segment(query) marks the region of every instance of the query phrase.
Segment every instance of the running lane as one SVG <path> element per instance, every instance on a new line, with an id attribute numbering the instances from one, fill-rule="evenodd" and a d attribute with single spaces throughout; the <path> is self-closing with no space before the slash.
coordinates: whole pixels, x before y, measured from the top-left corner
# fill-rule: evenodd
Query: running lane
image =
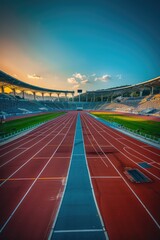
<path id="1" fill-rule="evenodd" d="M 160 150 L 148 149 L 146 143 L 145 145 L 141 142 L 131 138 L 103 124 L 96 119 L 90 116 L 86 113 L 81 113 L 82 123 L 84 138 L 87 159 L 97 202 L 110 240 L 133 239 L 141 240 L 142 239 L 148 240 L 152 239 L 156 240 L 160 239 L 160 186 L 158 169 L 151 165 L 150 168 L 144 168 L 138 163 L 145 162 L 156 162 L 158 165 L 160 158 Z M 130 181 L 124 173 L 125 167 L 130 167 L 137 168 L 151 179 L 150 183 L 137 184 Z"/>
<path id="2" fill-rule="evenodd" d="M 19 239 L 28 240 L 36 240 L 47 239 L 61 199 L 65 184 L 69 164 L 71 155 L 73 142 L 75 131 L 76 117 L 76 113 L 69 113 L 58 119 L 63 121 L 58 122 L 55 120 L 33 131 L 29 135 L 35 139 L 36 144 L 33 149 L 31 146 L 28 154 L 19 155 L 17 150 L 17 159 L 14 151 L 14 160 L 4 165 L 5 171 L 4 178 L 0 178 L 1 187 L 0 188 L 0 239 L 7 240 L 15 240 Z M 1 147 L 8 149 L 12 152 L 12 147 L 17 148 L 16 141 L 20 144 L 24 144 L 23 137 Z M 31 138 L 24 137 L 27 141 Z M 6 160 L 2 163 L 6 163 L 7 159 Z M 47 132 L 48 136 L 45 138 Z M 25 146 L 27 149 L 27 142 Z M 3 153 L 5 157 L 5 152 L 3 152 Z M 36 137 L 37 134 L 38 140 Z"/>
<path id="3" fill-rule="evenodd" d="M 58 213 L 57 218 L 53 225 L 49 240 L 50 239 L 55 240 L 89 240 L 103 240 L 108 239 L 107 235 L 104 228 L 103 223 L 96 204 L 89 175 L 88 168 L 86 161 L 82 131 L 81 126 L 80 114 L 78 116 L 76 127 L 76 132 L 74 141 L 74 145 L 72 153 L 71 161 L 67 183 L 60 209 Z"/>

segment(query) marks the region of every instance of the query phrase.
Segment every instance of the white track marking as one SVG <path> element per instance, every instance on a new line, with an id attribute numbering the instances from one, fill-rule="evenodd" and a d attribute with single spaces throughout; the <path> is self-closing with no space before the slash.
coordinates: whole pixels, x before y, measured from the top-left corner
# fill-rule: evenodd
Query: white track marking
<path id="1" fill-rule="evenodd" d="M 106 127 L 108 132 L 109 131 L 117 135 L 117 137 L 118 135 L 120 139 L 121 137 L 121 136 L 117 131 L 119 130 L 113 129 L 116 131 L 114 131 L 110 128 L 109 130 L 108 128 L 110 127 L 108 127 L 104 124 L 101 122 L 100 122 L 102 126 L 103 124 L 103 127 L 101 127 L 102 131 L 106 131 L 104 130 L 103 129 L 104 125 L 106 130 Z M 134 142 L 133 141 L 128 139 L 124 136 L 124 137 L 121 138 L 126 139 L 124 140 L 128 141 L 135 145 L 139 147 L 139 145 Z M 148 149 L 144 148 L 144 150 L 148 150 L 147 151 L 152 153 L 158 156 L 160 156 L 160 154 L 158 154 Z M 94 119 L 95 118 L 91 115 L 88 116 L 90 116 Z M 149 146 L 152 147 L 154 146 Z M 143 148 L 142 146 L 141 148 Z M 96 122 L 96 119 L 95 120 Z"/>
<path id="2" fill-rule="evenodd" d="M 21 169 L 29 162 L 34 158 L 37 154 L 38 153 L 48 145 L 48 143 L 49 143 L 55 138 L 58 136 L 58 132 L 57 135 L 56 135 L 47 143 L 38 151 L 30 158 L 23 164 L 15 171 L 7 178 L 6 177 L 5 181 L 4 181 L 0 184 L 0 188 L 6 181 L 7 183 L 8 178 L 9 179 L 16 173 Z M 60 132 L 64 129 L 62 128 L 61 128 Z M 68 120 L 66 124 L 67 126 L 68 122 Z"/>
<path id="3" fill-rule="evenodd" d="M 0 232 L 2 232 L 15 213 L 26 197 L 31 190 L 34 185 L 42 173 L 50 162 L 51 160 L 54 156 L 56 152 L 63 142 L 69 132 L 71 128 L 75 118 L 74 118 L 71 123 L 69 129 L 68 127 L 68 131 L 67 131 L 65 136 L 63 138 L 60 143 L 57 147 L 57 148 L 49 159 L 45 165 L 39 173 L 35 179 L 26 192 L 17 205 L 8 218 L 3 225 L 0 230 Z"/>
<path id="4" fill-rule="evenodd" d="M 132 156 L 133 156 L 139 160 L 141 162 L 145 162 L 149 164 L 149 162 L 148 162 L 144 160 L 143 160 L 135 155 L 130 153 L 130 152 L 126 150 L 126 148 L 130 148 L 131 149 L 130 147 L 125 147 L 123 148 L 125 152 Z M 152 161 L 152 164 L 155 163 L 159 165 L 160 165 L 160 163 L 158 163 L 154 161 Z M 151 161 L 151 159 L 147 157 L 150 161 Z M 158 167 L 152 166 L 156 168 Z M 143 156 L 145 157 L 144 154 Z M 133 150 L 133 149 L 132 148 L 132 150 Z M 139 154 L 140 154 L 140 153 L 139 152 Z M 139 163 L 138 164 L 139 166 Z"/>
<path id="5" fill-rule="evenodd" d="M 14 160 L 14 159 L 22 154 L 30 149 L 34 146 L 36 145 L 46 138 L 52 134 L 54 133 L 50 131 L 52 130 L 50 129 L 49 128 L 50 133 L 46 135 L 38 141 L 36 142 L 30 147 L 21 152 L 12 158 L 1 165 L 0 164 L 0 168 L 4 166 Z M 56 129 L 60 128 L 59 127 L 59 124 L 56 125 L 58 125 Z M 64 122 L 66 122 L 69 120 L 67 119 L 68 120 Z M 54 139 L 53 137 L 52 141 Z M 57 136 L 56 134 L 55 136 Z"/>
<path id="6" fill-rule="evenodd" d="M 132 155 L 132 154 L 127 151 L 127 147 L 128 148 L 140 155 L 144 158 L 145 158 L 151 161 L 152 159 L 141 153 L 130 147 L 125 144 L 124 143 L 125 147 L 123 149 L 128 153 Z M 116 137 L 116 139 L 117 139 L 117 138 Z M 137 158 L 138 158 L 138 157 L 137 156 Z M 154 160 L 154 162 L 155 162 L 155 161 Z"/>
<path id="7" fill-rule="evenodd" d="M 152 173 L 148 170 L 144 168 L 139 165 L 128 156 L 125 154 L 120 150 L 112 144 L 107 140 L 109 139 L 103 136 L 105 135 L 103 135 L 96 130 L 101 136 L 103 139 L 107 141 L 116 149 L 118 150 L 116 151 L 118 151 L 127 158 L 139 167 L 141 168 L 148 173 L 154 177 L 158 180 L 160 180 L 160 177 L 159 177 Z M 110 134 L 108 132 L 104 132 L 107 134 L 115 140 L 126 146 L 128 146 L 126 144 L 122 143 Z M 93 124 L 92 123 L 92 127 L 95 129 L 96 129 Z M 95 125 L 98 126 L 98 124 L 94 122 Z M 93 118 L 92 119 L 95 121 L 98 121 Z"/>
<path id="8" fill-rule="evenodd" d="M 52 126 L 53 123 L 51 121 L 54 121 L 54 124 L 55 122 L 54 119 L 49 122 L 49 123 L 50 124 L 43 129 L 48 129 L 42 133 L 37 129 L 36 129 L 39 135 L 36 134 L 35 137 L 34 137 L 30 139 L 24 143 L 21 144 L 17 147 L 13 148 L 10 150 L 6 150 L 6 153 L 2 154 L 0 154 L 0 157 L 2 157 L 11 152 L 15 150 L 15 149 L 19 149 L 23 147 L 22 146 L 32 141 L 41 136 L 47 132 L 51 131 L 51 129 L 58 125 L 59 127 L 60 122 L 64 120 L 62 119 L 59 120 L 59 118 L 57 122 L 56 120 L 56 122 L 57 123 Z M 15 142 L 11 144 L 6 146 L 6 147 L 0 149 L 0 151 L 6 149 L 6 148 L 10 148 L 11 146 L 16 144 L 30 137 L 32 135 L 28 134 L 25 134 L 27 135 L 26 137 L 16 141 Z M 48 127 L 51 125 L 51 128 Z"/>
<path id="9" fill-rule="evenodd" d="M 72 149 L 70 160 L 69 166 L 68 168 L 67 175 L 65 183 L 63 192 L 61 198 L 60 203 L 58 209 L 56 213 L 56 215 L 53 222 L 49 235 L 48 240 L 52 240 L 51 239 L 54 229 L 56 223 L 60 210 L 63 200 L 66 189 L 69 176 L 69 174 L 71 166 L 73 155 L 74 145 L 76 134 L 75 135 L 76 131 L 76 126 L 75 128 L 74 137 Z"/>
<path id="10" fill-rule="evenodd" d="M 64 196 L 67 185 L 69 174 L 70 169 L 72 161 L 74 150 L 75 138 L 78 142 L 78 140 L 83 141 L 83 144 L 84 154 L 80 154 L 84 156 L 85 154 L 85 160 L 88 173 L 90 183 L 91 187 L 94 200 L 97 210 L 97 211 L 99 215 L 102 226 L 102 229 L 99 229 L 104 232 L 106 239 L 107 240 L 108 240 L 107 232 L 106 232 L 104 224 L 98 207 L 94 192 L 92 183 L 90 174 L 88 165 L 87 160 L 85 149 L 83 134 L 82 135 L 82 139 L 77 139 L 76 136 L 76 132 L 75 130 L 74 142 L 72 150 L 71 158 L 69 167 L 66 180 L 65 185 L 65 189 L 64 189 L 60 204 L 55 218 L 49 235 L 48 240 L 52 240 L 51 239 L 53 232 L 57 233 L 61 231 L 63 231 L 64 230 L 54 231 L 54 229 L 58 216 L 62 203 Z M 83 131 L 82 128 L 82 119 L 81 122 L 81 131 Z M 76 230 L 66 230 L 69 231 L 78 231 Z M 83 229 L 84 230 L 79 230 L 82 231 L 87 231 Z M 77 122 L 76 125 L 77 127 Z M 76 155 L 75 153 L 74 155 Z"/>
<path id="11" fill-rule="evenodd" d="M 107 155 L 104 153 L 104 154 L 113 167 L 121 177 L 130 190 L 136 198 L 140 204 L 141 204 L 144 209 L 148 214 L 151 218 L 157 227 L 160 229 L 160 225 L 159 224 L 148 209 L 142 201 L 134 191 L 122 175 L 119 171 L 114 165 Z M 95 127 L 93 127 L 92 123 L 91 125 L 91 120 L 89 124 L 94 128 L 97 133 L 98 133 L 98 132 Z M 91 134 L 95 140 L 97 142 L 90 130 L 89 130 Z"/>
<path id="12" fill-rule="evenodd" d="M 16 139 L 16 142 L 14 141 L 15 139 L 13 141 L 6 143 L 3 144 L 0 150 L 0 151 L 5 149 L 8 148 L 9 148 L 14 145 L 24 140 L 25 139 L 26 139 L 32 136 L 33 138 L 35 134 L 35 132 L 39 131 L 37 132 L 42 132 L 37 130 L 40 130 L 40 128 L 44 127 L 44 131 L 47 127 L 47 125 L 45 128 L 44 124 L 47 124 L 47 122 L 45 123 L 41 125 L 36 127 L 37 128 L 32 129 L 28 132 L 26 132 L 26 134 L 22 137 L 24 138 L 19 137 L 19 139 Z M 52 122 L 51 123 L 51 125 L 53 120 L 53 124 L 57 122 L 57 119 L 59 122 L 59 118 L 61 118 L 60 121 L 63 117 L 64 119 L 64 115 L 63 115 L 56 117 L 56 118 L 49 121 L 48 123 Z M 37 136 L 37 133 L 36 134 Z"/>
<path id="13" fill-rule="evenodd" d="M 93 143 L 87 134 L 88 141 L 89 140 L 91 144 L 91 145 L 88 146 L 92 146 L 98 155 L 98 156 L 102 161 L 105 165 L 107 167 L 108 167 L 107 163 L 103 160 L 103 156 L 100 155 L 93 144 Z M 86 146 L 85 144 L 84 146 Z M 101 147 L 102 147 L 102 146 L 101 145 Z"/>

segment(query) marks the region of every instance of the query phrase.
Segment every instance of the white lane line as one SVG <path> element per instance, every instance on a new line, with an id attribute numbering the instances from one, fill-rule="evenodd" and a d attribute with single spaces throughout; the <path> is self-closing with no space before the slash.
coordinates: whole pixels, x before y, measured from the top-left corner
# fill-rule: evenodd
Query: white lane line
<path id="1" fill-rule="evenodd" d="M 62 205 L 63 200 L 65 193 L 68 181 L 69 175 L 70 170 L 73 156 L 74 146 L 76 135 L 76 126 L 75 127 L 74 138 L 72 147 L 72 151 L 71 153 L 69 166 L 68 168 L 66 180 L 64 184 L 65 184 L 64 187 L 64 188 L 61 198 L 60 203 L 58 209 L 56 213 L 56 215 L 53 222 L 50 233 L 48 239 L 48 240 L 52 240 L 51 239 L 55 225 L 57 221 L 58 216 L 60 211 L 60 209 Z M 77 118 L 76 120 L 76 124 L 77 126 Z"/>
<path id="2" fill-rule="evenodd" d="M 157 169 L 160 170 L 160 167 L 155 166 L 154 164 L 158 164 L 155 162 L 150 164 L 150 165 L 153 165 L 151 166 Z"/>
<path id="3" fill-rule="evenodd" d="M 86 154 L 86 150 L 85 153 L 85 161 L 87 168 L 89 178 L 90 184 L 92 191 L 92 193 L 96 207 L 100 220 L 102 227 L 106 240 L 110 240 L 109 239 L 106 228 L 105 229 L 105 225 L 102 217 L 99 208 L 96 198 L 92 182 L 89 168 Z M 83 148 L 85 150 L 84 135 L 84 131 L 82 126 L 82 122 L 83 118 L 81 114 L 81 118 L 80 122 L 82 134 Z M 108 166 L 106 163 L 105 165 L 108 167 Z"/>
<path id="4" fill-rule="evenodd" d="M 150 163 L 146 161 L 142 159 L 141 159 L 135 155 L 131 154 L 130 152 L 126 150 L 126 147 L 123 147 L 125 148 L 123 148 L 125 152 L 126 152 L 130 155 L 135 157 L 136 158 L 140 161 L 138 164 L 139 166 L 139 163 L 145 162 L 149 164 Z M 160 164 L 154 161 L 152 161 L 152 164 L 158 164 L 158 165 Z M 153 165 L 154 168 L 160 169 L 160 168 L 157 167 Z M 149 157 L 148 159 L 151 161 L 151 160 Z M 129 148 L 131 147 L 127 147 L 128 148 Z M 133 149 L 132 148 L 132 150 L 133 150 Z M 143 168 L 143 167 L 142 166 L 142 168 Z"/>
<path id="5" fill-rule="evenodd" d="M 61 156 L 63 157 L 58 157 L 54 156 L 54 160 L 56 158 L 62 159 L 65 158 L 63 159 L 71 158 L 66 156 L 66 157 Z M 49 159 L 49 157 L 34 157 L 34 159 Z"/>
<path id="6" fill-rule="evenodd" d="M 130 190 L 142 206 L 151 218 L 157 227 L 160 229 L 160 225 L 159 224 L 148 209 L 138 196 L 131 187 L 119 171 L 114 165 L 107 155 L 104 153 L 104 154 L 113 167 L 121 177 Z M 96 132 L 96 128 L 92 125 L 94 124 L 91 124 L 91 120 L 90 123 L 87 119 L 87 123 L 88 121 L 89 123 L 95 130 Z M 92 134 L 89 128 L 88 128 L 91 134 Z M 97 142 L 95 138 L 94 138 L 96 142 Z M 100 135 L 102 136 L 101 133 Z M 92 136 L 94 137 L 93 134 Z"/>
<path id="7" fill-rule="evenodd" d="M 67 132 L 66 133 L 66 134 L 61 141 L 56 150 L 55 150 L 50 158 L 42 169 L 37 176 L 29 188 L 20 201 L 10 215 L 6 221 L 3 225 L 0 230 L 0 234 L 3 231 L 6 226 L 13 216 L 28 194 L 38 179 L 47 166 L 49 164 L 56 152 L 63 142 L 71 128 L 74 121 L 74 119 L 73 119 Z"/>
<path id="8" fill-rule="evenodd" d="M 20 147 L 16 148 L 16 150 L 22 150 L 29 149 L 29 147 Z"/>
<path id="9" fill-rule="evenodd" d="M 9 179 L 16 173 L 21 169 L 29 162 L 42 150 L 49 144 L 47 143 L 50 143 L 53 139 L 57 137 L 58 133 L 57 132 L 57 136 L 56 134 L 53 138 L 50 138 L 52 139 L 48 142 L 38 151 L 30 158 L 23 164 L 15 171 L 7 178 L 6 179 L 5 181 L 0 184 L 0 188 L 6 181 L 7 183 L 8 178 Z M 64 129 L 62 128 L 60 132 Z M 68 120 L 67 123 L 68 125 Z"/>
<path id="10" fill-rule="evenodd" d="M 151 162 L 152 159 L 143 154 L 128 146 L 125 146 L 123 149 L 128 153 L 132 155 L 134 154 L 132 154 L 126 150 L 128 149 L 126 148 L 133 150 L 131 151 L 135 152 L 140 155 L 144 158 L 149 159 Z M 138 157 L 134 155 L 136 158 L 140 158 Z"/>
<path id="11" fill-rule="evenodd" d="M 88 139 L 91 144 L 91 145 L 94 149 L 98 156 L 102 161 L 106 167 L 108 167 L 107 163 L 103 160 L 103 156 L 101 156 L 93 144 L 93 143 L 88 135 L 87 136 Z M 92 140 L 95 140 L 93 138 L 92 136 Z"/>
<path id="12" fill-rule="evenodd" d="M 33 133 L 36 134 L 35 137 L 34 138 L 33 134 L 30 134 L 25 135 L 24 138 L 18 140 L 12 143 L 7 145 L 7 146 L 1 148 L 0 151 L 2 151 L 6 149 L 6 148 L 10 148 L 11 146 L 21 142 L 22 141 L 23 141 L 32 136 L 32 138 L 30 140 L 26 141 L 20 145 L 19 145 L 18 149 L 20 147 L 27 143 L 28 143 L 43 135 L 45 133 L 46 135 L 46 132 L 51 131 L 51 129 L 55 127 L 57 124 L 58 126 L 60 122 L 64 120 L 61 118 L 60 120 L 59 117 L 61 116 L 57 117 L 56 119 L 52 119 L 49 123 L 48 121 L 48 125 L 44 127 L 44 129 L 48 129 L 42 133 L 43 134 L 39 134 L 40 133 L 42 132 L 40 130 L 39 132 L 38 126 L 35 130 L 37 133 L 35 133 Z M 6 150 L 6 153 L 0 155 L 0 157 L 4 156 L 10 152 L 11 152 L 16 149 L 18 148 L 12 148 L 14 149 L 10 150 Z M 49 129 L 50 124 L 51 126 Z M 53 123 L 53 121 L 54 122 L 54 126 Z M 38 132 L 38 134 L 40 135 L 38 135 L 37 134 Z M 57 120 L 55 121 L 53 120 Z"/>
<path id="13" fill-rule="evenodd" d="M 1 165 L 0 164 L 0 168 L 4 166 L 15 159 L 15 158 L 19 156 L 25 152 L 29 149 L 36 145 L 46 138 L 52 134 L 51 129 L 49 129 L 50 133 L 46 135 L 44 135 L 46 136 L 42 138 L 38 141 L 33 144 L 33 145 L 26 149 L 22 152 L 21 152 L 12 158 Z M 59 124 L 56 125 L 58 125 L 56 129 L 60 128 L 59 127 Z M 64 122 L 66 122 L 69 120 L 67 119 L 68 120 Z M 53 137 L 52 141 L 54 139 Z M 57 136 L 56 134 L 55 136 Z"/>
<path id="14" fill-rule="evenodd" d="M 48 125 L 46 126 L 45 127 L 43 123 L 42 125 L 39 126 L 35 129 L 33 129 L 23 136 L 23 138 L 20 138 L 5 144 L 4 143 L 4 147 L 1 147 L 0 151 L 2 151 L 6 149 L 7 148 L 9 148 L 14 145 L 31 137 L 32 137 L 36 136 L 37 138 L 37 132 L 40 133 L 41 131 L 40 129 L 43 127 L 44 131 L 46 129 L 48 129 Z M 56 124 L 56 122 L 61 121 L 62 117 L 62 116 L 60 116 L 58 117 L 54 119 L 53 119 L 49 122 L 47 123 L 50 125 Z M 64 119 L 64 114 L 63 117 Z M 61 117 L 61 119 L 59 118 Z M 23 146 L 23 143 L 22 144 Z"/>
<path id="15" fill-rule="evenodd" d="M 115 134 L 121 138 L 121 136 L 117 131 L 118 130 L 114 129 L 115 131 L 114 131 L 110 128 L 101 122 L 100 122 L 102 126 L 101 129 L 103 129 L 105 125 L 105 129 L 107 129 L 107 131 L 105 130 L 103 131 L 108 133 L 108 131 Z M 140 146 L 131 140 L 127 139 L 124 135 L 123 139 L 124 139 L 129 142 L 130 142 L 135 145 L 139 147 L 140 147 Z M 154 154 L 158 156 L 160 156 L 160 154 L 158 154 L 148 149 L 144 149 L 146 148 L 143 149 Z M 91 115 L 88 115 L 93 119 L 95 118 Z M 95 121 L 97 121 L 96 118 Z M 153 146 L 148 146 L 151 147 Z"/>
<path id="16" fill-rule="evenodd" d="M 105 230 L 103 229 L 80 229 L 76 230 L 55 230 L 54 233 L 74 233 L 89 232 L 102 232 Z"/>
<path id="17" fill-rule="evenodd" d="M 159 177 L 152 173 L 148 170 L 142 167 L 128 156 L 115 146 L 110 142 L 109 141 L 108 138 L 104 137 L 104 133 L 103 135 L 96 130 L 96 132 L 97 132 L 101 135 L 104 140 L 109 142 L 115 149 L 117 149 L 117 151 L 118 151 L 132 162 L 137 165 L 137 166 L 141 168 L 148 173 L 154 177 L 158 180 L 160 180 L 160 177 Z M 107 132 L 107 134 L 115 140 L 117 140 L 117 142 L 118 142 L 122 143 L 118 140 L 117 139 L 118 138 L 115 138 L 110 134 Z M 91 124 L 94 129 L 96 129 L 93 124 L 89 123 L 90 124 Z M 99 124 L 96 124 L 95 122 L 93 123 L 97 126 Z M 128 147 L 127 145 L 123 143 L 123 145 L 124 145 Z M 95 121 L 94 118 L 93 120 Z"/>

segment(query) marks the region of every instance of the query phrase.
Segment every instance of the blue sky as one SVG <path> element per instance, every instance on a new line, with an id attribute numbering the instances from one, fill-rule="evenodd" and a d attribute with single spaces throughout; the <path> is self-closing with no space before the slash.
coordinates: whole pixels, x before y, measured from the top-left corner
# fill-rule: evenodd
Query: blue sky
<path id="1" fill-rule="evenodd" d="M 1 69 L 26 82 L 48 88 L 74 90 L 81 88 L 84 90 L 93 90 L 138 83 L 144 81 L 154 78 L 160 75 L 160 17 L 159 13 L 160 1 L 136 0 L 93 0 L 89 1 L 85 0 L 51 0 L 53 1 L 29 0 L 1 0 L 0 17 L 0 29 L 1 33 L 0 42 L 0 48 L 1 56 L 0 65 Z"/>

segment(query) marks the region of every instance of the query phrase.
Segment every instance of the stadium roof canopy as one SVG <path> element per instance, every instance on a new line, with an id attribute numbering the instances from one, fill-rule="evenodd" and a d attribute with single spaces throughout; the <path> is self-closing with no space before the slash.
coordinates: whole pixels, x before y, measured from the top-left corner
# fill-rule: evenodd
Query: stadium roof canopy
<path id="1" fill-rule="evenodd" d="M 125 86 L 112 88 L 99 90 L 93 91 L 87 91 L 87 93 L 96 93 L 94 94 L 107 93 L 120 92 L 129 91 L 133 91 L 139 89 L 139 90 L 142 89 L 150 87 L 150 88 L 153 87 L 160 87 L 160 76 L 158 77 L 157 77 L 153 79 L 137 84 Z"/>
<path id="2" fill-rule="evenodd" d="M 0 86 L 8 87 L 12 89 L 15 89 L 23 91 L 42 92 L 40 93 L 63 93 L 67 94 L 70 93 L 74 94 L 74 91 L 68 91 L 58 90 L 48 89 L 32 85 L 21 81 L 7 74 L 2 71 L 0 71 Z"/>

